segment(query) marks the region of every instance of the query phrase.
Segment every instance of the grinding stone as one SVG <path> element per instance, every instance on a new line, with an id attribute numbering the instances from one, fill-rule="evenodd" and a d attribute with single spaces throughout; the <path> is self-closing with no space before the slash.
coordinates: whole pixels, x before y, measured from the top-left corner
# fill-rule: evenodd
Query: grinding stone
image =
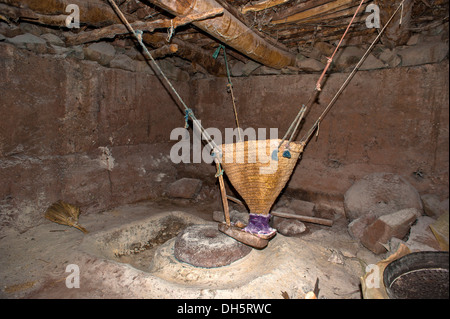
<path id="1" fill-rule="evenodd" d="M 174 256 L 180 261 L 185 262 L 197 267 L 213 268 L 225 266 L 244 257 L 252 251 L 252 248 L 235 240 L 219 231 L 216 225 L 193 225 L 186 228 L 177 236 L 174 247 Z"/>

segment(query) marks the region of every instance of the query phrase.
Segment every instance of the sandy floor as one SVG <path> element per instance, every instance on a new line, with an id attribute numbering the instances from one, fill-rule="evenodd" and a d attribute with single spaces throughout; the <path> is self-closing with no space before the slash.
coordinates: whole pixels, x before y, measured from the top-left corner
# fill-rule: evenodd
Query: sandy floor
<path id="1" fill-rule="evenodd" d="M 373 264 L 381 259 L 351 239 L 347 232 L 346 219 L 338 215 L 332 227 L 307 224 L 308 232 L 297 237 L 286 237 L 278 234 L 263 251 L 253 250 L 248 256 L 226 267 L 207 270 L 176 261 L 172 254 L 174 239 L 170 239 L 162 245 L 142 252 L 133 259 L 114 260 L 86 252 L 86 238 L 131 223 L 174 211 L 180 211 L 205 222 L 212 222 L 212 213 L 217 207 L 183 202 L 145 202 L 137 204 L 124 206 L 97 214 L 81 215 L 79 222 L 91 232 L 85 235 L 79 230 L 44 220 L 41 224 L 21 234 L 12 230 L 5 231 L 6 235 L 0 239 L 0 298 L 283 298 L 282 291 L 286 292 L 290 298 L 303 298 L 305 293 L 313 289 L 315 282 L 319 279 L 319 298 L 338 299 L 361 298 L 360 279 L 367 264 Z M 65 267 L 74 264 L 78 266 L 80 273 L 80 288 L 68 288 L 67 284 L 74 272 Z M 162 267 L 149 267 L 148 273 L 141 267 L 131 267 L 128 263 L 139 265 L 146 257 L 155 259 Z"/>

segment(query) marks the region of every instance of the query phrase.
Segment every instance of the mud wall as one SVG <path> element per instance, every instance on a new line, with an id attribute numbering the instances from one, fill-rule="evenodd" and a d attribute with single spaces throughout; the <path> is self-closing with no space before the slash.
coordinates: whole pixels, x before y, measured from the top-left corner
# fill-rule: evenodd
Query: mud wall
<path id="1" fill-rule="evenodd" d="M 37 55 L 31 51 L 19 49 L 11 44 L 0 43 L 0 68 L 2 75 L 0 83 L 0 226 L 14 225 L 24 230 L 41 219 L 46 207 L 53 202 L 60 199 L 79 205 L 84 213 L 95 212 L 117 205 L 160 197 L 166 184 L 176 179 L 177 173 L 168 156 L 170 148 L 169 137 L 172 127 L 183 125 L 183 115 L 158 78 L 147 72 L 132 72 L 104 67 L 95 62 L 71 58 L 59 58 L 54 55 Z M 174 82 L 181 94 L 186 97 L 189 92 L 187 82 Z"/>
<path id="2" fill-rule="evenodd" d="M 172 129 L 184 126 L 183 114 L 172 97 L 148 67 L 127 69 L 131 63 L 120 64 L 121 68 L 106 67 L 76 55 L 47 53 L 44 49 L 40 54 L 8 43 L 0 43 L 0 69 L 3 75 L 0 84 L 0 227 L 13 225 L 21 231 L 42 221 L 43 211 L 53 202 L 60 199 L 79 205 L 84 213 L 92 213 L 116 206 L 147 199 L 162 198 L 169 184 L 182 177 L 195 177 L 215 186 L 215 166 L 208 164 L 172 164 L 169 151 L 176 141 L 169 141 Z M 448 198 L 449 135 L 448 58 L 442 62 L 415 66 L 359 71 L 320 125 L 319 135 L 310 141 L 283 194 L 313 201 L 340 201 L 353 182 L 372 172 L 392 172 L 405 176 L 422 194 L 431 193 Z M 233 77 L 239 120 L 242 128 L 277 128 L 279 137 L 284 134 L 302 103 L 306 103 L 319 74 L 279 74 L 265 75 Z M 205 127 L 235 128 L 233 109 L 225 78 L 207 77 L 194 79 L 165 63 L 174 73 L 173 80 L 177 89 L 194 111 Z M 317 104 L 309 111 L 298 135 L 302 137 L 337 91 L 348 73 L 333 73 L 327 78 Z"/>

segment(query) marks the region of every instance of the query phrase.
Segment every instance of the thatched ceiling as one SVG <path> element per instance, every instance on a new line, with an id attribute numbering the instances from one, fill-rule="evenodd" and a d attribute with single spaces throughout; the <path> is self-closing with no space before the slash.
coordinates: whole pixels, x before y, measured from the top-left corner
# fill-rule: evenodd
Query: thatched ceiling
<path id="1" fill-rule="evenodd" d="M 146 33 L 145 42 L 153 49 L 167 46 L 169 41 L 179 47 L 179 55 L 186 59 L 204 65 L 215 64 L 207 61 L 221 43 L 228 46 L 230 58 L 245 62 L 251 59 L 271 67 L 295 66 L 288 60 L 297 54 L 308 50 L 319 42 L 335 46 L 347 27 L 350 20 L 361 1 L 357 0 L 260 0 L 256 1 L 242 0 L 184 0 L 180 1 L 162 0 L 114 0 L 130 22 L 166 22 Z M 84 43 L 102 40 L 97 37 L 92 37 L 92 31 L 101 31 L 108 26 L 122 24 L 107 0 L 92 0 L 88 1 L 72 0 L 0 0 L 0 15 L 2 19 L 17 23 L 21 21 L 27 21 L 60 28 L 66 33 L 67 44 Z M 384 39 L 388 46 L 403 45 L 412 33 L 436 27 L 448 21 L 449 0 L 405 0 L 402 29 L 392 37 Z M 246 43 L 235 45 L 232 38 L 229 43 L 216 35 L 224 30 L 213 24 L 223 16 L 211 13 L 211 17 L 194 21 L 176 27 L 170 35 L 168 26 L 178 14 L 173 8 L 168 10 L 168 6 L 183 6 L 190 8 L 202 1 L 221 7 L 256 38 L 246 39 Z M 365 12 L 366 6 L 373 3 L 380 7 L 381 24 L 388 19 L 393 10 L 402 1 L 366 0 L 345 39 L 344 45 L 366 45 L 374 39 L 379 29 L 366 27 L 366 20 L 370 13 Z M 64 25 L 67 14 L 64 9 L 72 2 L 80 6 L 80 29 L 66 29 Z M 119 32 L 114 38 L 131 37 L 125 32 Z M 267 45 L 262 52 L 252 55 L 256 48 Z M 274 56 L 264 56 L 272 50 L 282 54 Z M 276 64 L 286 55 L 288 59 L 286 63 Z M 233 32 L 234 25 L 230 25 L 225 32 Z M 208 15 L 208 11 L 195 13 Z M 205 26 L 205 21 L 211 25 Z"/>

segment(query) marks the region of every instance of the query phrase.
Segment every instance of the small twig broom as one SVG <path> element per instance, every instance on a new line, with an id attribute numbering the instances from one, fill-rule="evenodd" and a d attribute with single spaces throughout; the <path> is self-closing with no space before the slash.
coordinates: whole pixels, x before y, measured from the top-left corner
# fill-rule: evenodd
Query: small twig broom
<path id="1" fill-rule="evenodd" d="M 84 233 L 88 232 L 86 229 L 78 224 L 78 219 L 80 212 L 80 208 L 70 204 L 64 202 L 60 200 L 51 205 L 45 212 L 45 217 L 51 221 L 61 224 L 74 227 L 80 230 Z"/>

